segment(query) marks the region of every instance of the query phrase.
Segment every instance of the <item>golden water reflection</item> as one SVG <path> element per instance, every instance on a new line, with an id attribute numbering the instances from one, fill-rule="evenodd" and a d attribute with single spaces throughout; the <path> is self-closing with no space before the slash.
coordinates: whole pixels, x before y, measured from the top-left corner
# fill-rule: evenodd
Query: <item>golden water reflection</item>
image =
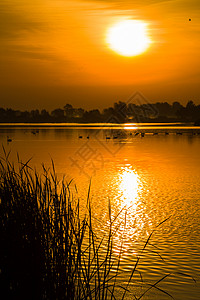
<path id="1" fill-rule="evenodd" d="M 122 167 L 119 173 L 119 192 L 121 193 L 121 197 L 120 198 L 122 202 L 122 204 L 126 205 L 127 207 L 131 206 L 135 208 L 136 208 L 137 204 L 139 189 L 141 189 L 140 183 L 140 179 L 137 172 L 131 168 L 131 166 L 127 167 Z"/>
<path id="2" fill-rule="evenodd" d="M 132 129 L 135 130 L 139 128 L 136 126 L 124 126 L 124 128 L 122 129 L 128 130 Z"/>
<path id="3" fill-rule="evenodd" d="M 133 169 L 132 165 L 126 165 L 118 170 L 117 178 L 115 178 L 118 188 L 117 194 L 118 195 L 116 200 L 119 212 L 121 208 L 121 211 L 118 222 L 117 227 L 120 222 L 120 226 L 115 237 L 115 253 L 119 254 L 120 249 L 123 242 L 123 252 L 130 256 L 130 250 L 132 255 L 136 255 L 137 253 L 131 249 L 131 241 L 135 242 L 138 238 L 144 226 L 144 214 L 145 214 L 143 205 L 141 201 L 141 196 L 143 192 L 143 185 L 140 176 L 137 171 Z"/>

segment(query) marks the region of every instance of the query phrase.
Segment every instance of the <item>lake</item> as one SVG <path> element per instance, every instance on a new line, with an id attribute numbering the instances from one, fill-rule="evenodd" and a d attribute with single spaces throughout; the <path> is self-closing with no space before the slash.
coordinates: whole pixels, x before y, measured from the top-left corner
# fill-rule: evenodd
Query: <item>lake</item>
<path id="1" fill-rule="evenodd" d="M 61 179 L 64 174 L 68 182 L 73 178 L 72 187 L 76 184 L 83 206 L 85 205 L 90 179 L 91 181 L 91 195 L 92 207 L 99 236 L 103 236 L 108 224 L 108 202 L 111 202 L 113 219 L 122 210 L 116 222 L 121 223 L 114 239 L 114 251 L 118 252 L 123 234 L 124 250 L 122 265 L 123 272 L 120 278 L 122 283 L 127 280 L 136 259 L 150 234 L 158 224 L 168 218 L 154 233 L 147 250 L 143 255 L 138 268 L 142 275 L 144 282 L 152 284 L 168 273 L 174 273 L 157 286 L 165 290 L 178 300 L 193 300 L 200 299 L 200 173 L 200 127 L 186 126 L 182 124 L 132 124 L 118 125 L 103 124 L 76 125 L 64 124 L 6 125 L 0 125 L 0 139 L 7 152 L 11 149 L 10 160 L 17 161 L 17 151 L 24 162 L 31 158 L 30 164 L 40 171 L 42 162 L 49 168 L 53 159 L 58 174 Z M 168 299 L 170 297 L 153 288 L 144 298 L 149 300 L 154 299 Z M 137 284 L 136 293 L 138 296 L 145 290 L 146 286 Z M 196 279 L 195 284 L 190 275 Z M 139 275 L 134 279 L 139 281 Z M 0 154 L 4 155 L 1 147 Z M 183 273 L 190 276 L 185 276 L 179 273 Z M 12 141 L 8 142 L 8 136 Z"/>

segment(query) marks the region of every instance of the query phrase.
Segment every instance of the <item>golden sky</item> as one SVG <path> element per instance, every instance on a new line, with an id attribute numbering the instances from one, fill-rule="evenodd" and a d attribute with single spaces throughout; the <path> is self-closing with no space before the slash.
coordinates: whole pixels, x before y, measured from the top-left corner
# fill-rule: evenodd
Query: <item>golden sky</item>
<path id="1" fill-rule="evenodd" d="M 131 93 L 139 91 L 151 102 L 160 101 L 179 101 L 185 104 L 189 99 L 200 104 L 200 0 L 168 0 L 164 1 L 154 0 L 97 1 L 63 0 L 0 0 L 0 106 L 18 108 L 50 108 L 61 107 L 66 103 L 87 108 L 105 107 L 118 100 L 126 100 Z M 144 21 L 147 25 L 149 38 L 152 42 L 149 48 L 142 54 L 131 57 L 125 57 L 118 54 L 109 48 L 106 42 L 106 33 L 113 24 L 127 19 Z"/>

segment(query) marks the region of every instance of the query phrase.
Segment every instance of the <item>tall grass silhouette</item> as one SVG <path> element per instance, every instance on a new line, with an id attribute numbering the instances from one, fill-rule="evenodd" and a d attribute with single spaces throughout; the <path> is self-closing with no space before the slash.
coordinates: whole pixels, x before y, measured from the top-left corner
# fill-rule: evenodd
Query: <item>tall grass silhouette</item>
<path id="1" fill-rule="evenodd" d="M 93 221 L 89 187 L 85 213 L 80 212 L 80 202 L 77 193 L 71 193 L 71 183 L 66 183 L 64 179 L 59 182 L 53 162 L 51 170 L 47 169 L 43 166 L 43 172 L 39 173 L 31 168 L 28 161 L 24 164 L 19 158 L 16 165 L 9 160 L 9 154 L 4 151 L 4 157 L 0 159 L 0 233 L 1 237 L 0 258 L 0 269 L 1 295 L 6 295 L 5 299 L 50 299 L 54 300 L 69 299 L 120 299 L 125 299 L 129 292 L 129 286 L 137 269 L 140 257 L 135 260 L 129 279 L 124 286 L 120 286 L 117 279 L 121 272 L 120 267 L 123 251 L 123 241 L 118 254 L 113 255 L 113 237 L 117 229 L 115 225 L 118 215 L 113 218 L 110 203 L 108 203 L 109 226 L 107 234 L 100 239 L 93 228 Z M 158 288 L 157 284 L 171 274 L 166 274 L 156 283 L 147 287 L 146 291 L 138 297 L 133 294 L 134 299 L 141 299 L 151 288 L 156 288 L 171 297 L 169 293 Z M 153 233 L 152 231 L 141 252 L 144 252 Z"/>

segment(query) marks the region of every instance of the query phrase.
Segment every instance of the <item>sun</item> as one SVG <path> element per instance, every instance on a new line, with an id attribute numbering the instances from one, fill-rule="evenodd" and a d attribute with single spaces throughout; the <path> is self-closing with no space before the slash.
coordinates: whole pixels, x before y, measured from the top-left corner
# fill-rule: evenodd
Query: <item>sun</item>
<path id="1" fill-rule="evenodd" d="M 151 43 L 151 41 L 149 37 L 148 38 L 147 25 L 146 23 L 142 21 L 130 20 L 125 20 L 120 22 L 119 22 L 114 25 L 108 29 L 106 37 L 106 41 L 109 47 L 110 48 L 119 54 L 123 56 L 131 57 L 134 56 L 141 54 L 146 51 L 149 47 Z"/>

